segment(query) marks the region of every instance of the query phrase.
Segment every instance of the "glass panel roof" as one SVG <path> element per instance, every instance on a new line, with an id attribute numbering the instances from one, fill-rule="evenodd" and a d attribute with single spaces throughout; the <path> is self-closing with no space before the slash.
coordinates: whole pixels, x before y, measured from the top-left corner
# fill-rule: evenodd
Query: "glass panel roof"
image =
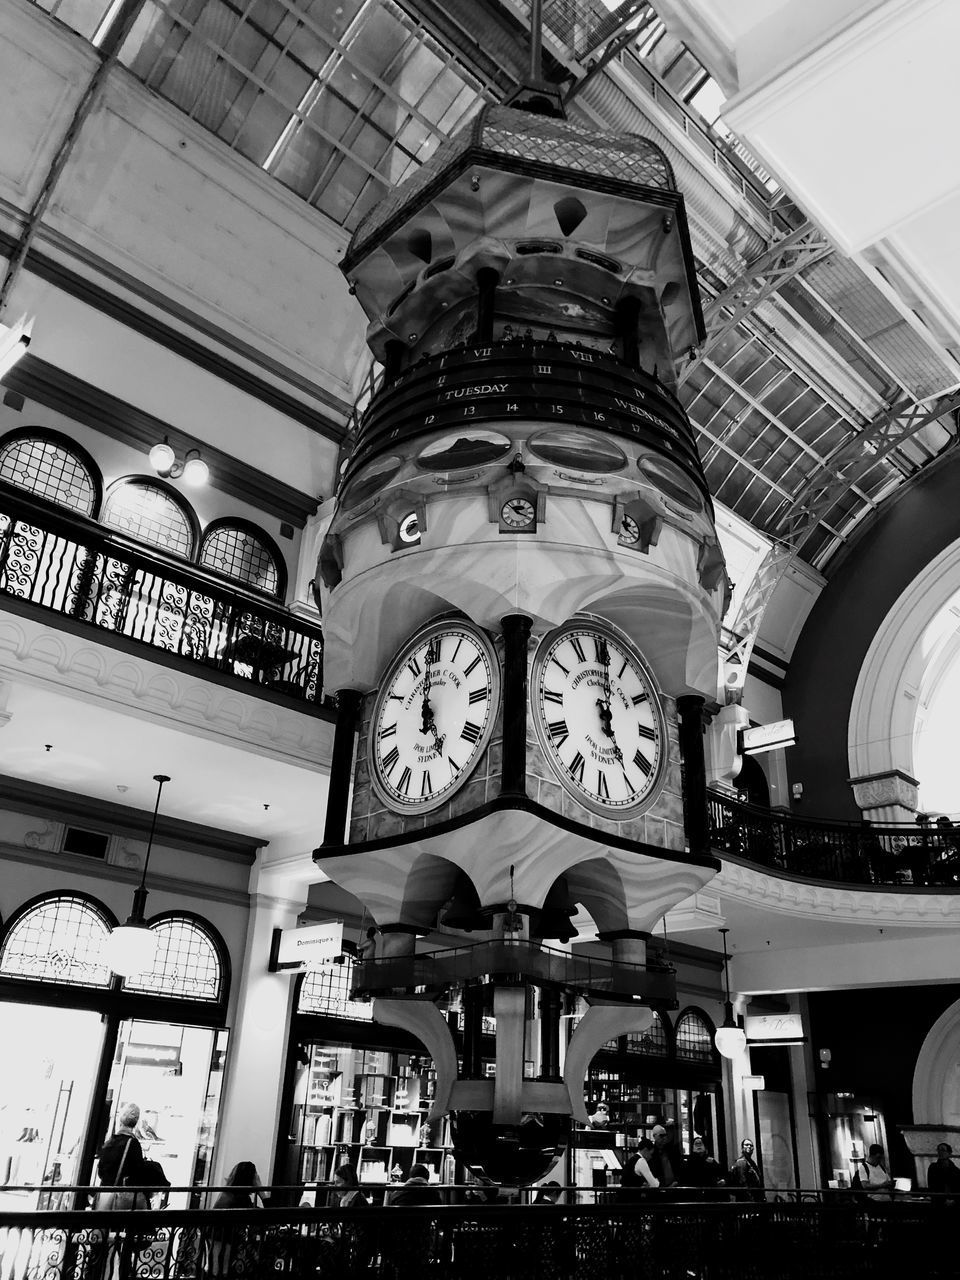
<path id="1" fill-rule="evenodd" d="M 492 95 L 484 85 L 392 0 L 343 0 L 334 7 L 325 0 L 148 0 L 121 52 L 121 60 L 143 81 L 243 155 L 347 229 L 354 228 L 364 213 Z"/>

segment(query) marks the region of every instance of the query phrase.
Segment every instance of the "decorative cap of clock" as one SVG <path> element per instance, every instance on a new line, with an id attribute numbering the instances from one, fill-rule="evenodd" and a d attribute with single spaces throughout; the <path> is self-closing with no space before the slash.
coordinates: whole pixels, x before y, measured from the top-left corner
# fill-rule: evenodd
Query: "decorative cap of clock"
<path id="1" fill-rule="evenodd" d="M 665 192 L 677 191 L 673 170 L 662 150 L 646 138 L 631 134 L 603 134 L 582 125 L 500 105 L 488 105 L 434 153 L 412 176 L 395 188 L 367 214 L 354 233 L 342 267 L 347 271 L 416 210 L 423 208 L 456 176 L 472 164 L 539 174 L 549 171 L 552 181 L 570 177 L 580 187 L 601 180 L 625 191 L 631 187 L 652 188 Z"/>

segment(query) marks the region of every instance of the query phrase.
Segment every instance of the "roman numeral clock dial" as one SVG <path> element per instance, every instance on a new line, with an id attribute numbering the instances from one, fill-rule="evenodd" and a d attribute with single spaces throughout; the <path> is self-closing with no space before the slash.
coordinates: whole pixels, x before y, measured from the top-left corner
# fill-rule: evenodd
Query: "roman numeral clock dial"
<path id="1" fill-rule="evenodd" d="M 531 696 L 533 719 L 542 746 L 564 788 L 593 810 L 611 816 L 623 815 L 650 802 L 660 783 L 666 751 L 666 728 L 654 680 L 640 655 L 612 629 L 586 623 L 565 626 L 545 638 L 535 658 Z"/>
<path id="2" fill-rule="evenodd" d="M 425 812 L 444 804 L 472 771 L 489 738 L 499 700 L 499 667 L 484 636 L 467 626 L 453 623 L 427 627 L 396 657 L 378 692 L 370 727 L 369 754 L 374 785 L 389 808 L 399 812 Z"/>

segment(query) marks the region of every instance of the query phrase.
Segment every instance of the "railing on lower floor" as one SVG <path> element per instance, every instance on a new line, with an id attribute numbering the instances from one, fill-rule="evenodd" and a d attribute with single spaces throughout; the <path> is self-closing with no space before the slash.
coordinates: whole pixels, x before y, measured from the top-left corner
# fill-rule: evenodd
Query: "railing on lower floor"
<path id="1" fill-rule="evenodd" d="M 960 828 L 903 824 L 884 826 L 867 823 L 831 823 L 805 819 L 743 803 L 711 791 L 708 800 L 712 848 L 776 871 L 813 879 L 869 885 L 960 888 Z"/>
<path id="2" fill-rule="evenodd" d="M 87 519 L 0 489 L 0 608 L 5 599 L 21 600 L 92 628 L 107 644 L 116 635 L 143 646 L 145 655 L 162 651 L 197 666 L 222 673 L 309 704 L 319 704 L 322 697 L 322 632 L 247 589 L 220 581 L 199 567 L 136 548 Z"/>
<path id="3" fill-rule="evenodd" d="M 353 991 L 365 994 L 403 993 L 410 994 L 421 991 L 427 999 L 448 986 L 490 975 L 501 976 L 523 974 L 528 980 L 558 983 L 599 995 L 643 998 L 646 1003 L 672 1006 L 675 999 L 675 971 L 671 966 L 650 962 L 646 965 L 615 962 L 604 958 L 571 954 L 522 939 L 514 941 L 496 940 L 426 953 L 357 962 L 353 975 Z"/>
<path id="4" fill-rule="evenodd" d="M 903 1276 L 957 1277 L 960 1263 L 954 1229 L 956 1208 L 905 1197 L 895 1201 L 859 1202 L 851 1197 L 833 1202 L 712 1203 L 648 1202 L 625 1205 L 579 1205 L 394 1207 L 341 1210 L 277 1209 L 0 1213 L 0 1277 L 4 1280 L 224 1280 L 228 1277 L 288 1277 L 293 1280 L 464 1280 L 489 1276 L 501 1280 L 835 1280 L 903 1280 Z"/>

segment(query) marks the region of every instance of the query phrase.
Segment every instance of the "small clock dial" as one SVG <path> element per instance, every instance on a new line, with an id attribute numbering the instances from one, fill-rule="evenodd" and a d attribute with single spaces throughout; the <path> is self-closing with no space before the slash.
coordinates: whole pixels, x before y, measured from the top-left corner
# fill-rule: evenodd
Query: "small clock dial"
<path id="1" fill-rule="evenodd" d="M 527 528 L 534 522 L 536 513 L 534 505 L 530 500 L 520 497 L 514 497 L 503 504 L 501 511 L 501 519 L 505 525 L 518 529 Z"/>
<path id="2" fill-rule="evenodd" d="M 499 670 L 486 640 L 465 625 L 445 624 L 424 629 L 396 658 L 378 694 L 370 727 L 370 756 L 374 781 L 386 803 L 395 810 L 424 812 L 445 802 L 471 771 L 489 738 L 499 698 Z"/>
<path id="3" fill-rule="evenodd" d="M 619 533 L 619 541 L 624 544 L 633 544 L 640 540 L 640 530 L 639 525 L 635 519 L 628 515 L 624 515 L 621 522 Z"/>
<path id="4" fill-rule="evenodd" d="M 640 656 L 613 631 L 594 624 L 571 624 L 545 638 L 536 657 L 531 701 L 536 729 L 545 751 L 564 787 L 596 811 L 609 814 L 635 809 L 650 798 L 660 782 L 665 752 L 666 730 L 654 682 Z"/>

